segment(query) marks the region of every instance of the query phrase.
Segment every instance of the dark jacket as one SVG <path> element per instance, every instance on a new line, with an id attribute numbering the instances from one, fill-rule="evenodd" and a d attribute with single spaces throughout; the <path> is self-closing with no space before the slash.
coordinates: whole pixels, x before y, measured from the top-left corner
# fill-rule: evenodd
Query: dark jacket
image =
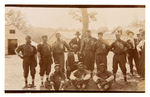
<path id="1" fill-rule="evenodd" d="M 52 50 L 50 45 L 48 44 L 39 44 L 37 47 L 37 51 L 40 53 L 41 57 L 50 57 L 51 59 L 51 54 Z"/>
<path id="2" fill-rule="evenodd" d="M 79 52 L 81 44 L 81 39 L 79 38 L 78 42 L 76 37 L 72 39 L 69 43 L 70 48 L 73 49 L 74 49 L 73 46 L 73 45 L 77 45 L 78 46 L 77 49 Z"/>
<path id="3" fill-rule="evenodd" d="M 56 72 L 52 73 L 50 77 L 50 81 L 54 82 L 55 83 L 59 83 L 60 81 L 65 80 L 65 76 L 64 73 L 60 72 Z"/>
<path id="4" fill-rule="evenodd" d="M 109 45 L 104 41 L 106 40 L 102 40 L 98 39 L 95 44 L 94 49 L 95 49 L 95 53 L 96 55 L 103 54 L 107 55 L 109 50 Z"/>
<path id="5" fill-rule="evenodd" d="M 36 47 L 30 44 L 22 44 L 24 45 L 20 45 L 16 50 L 17 53 L 20 53 L 21 52 L 24 58 L 25 57 L 30 57 L 36 55 L 37 52 Z"/>
<path id="6" fill-rule="evenodd" d="M 88 52 L 86 51 L 90 51 L 94 52 L 94 47 L 96 40 L 96 38 L 92 37 L 88 37 L 82 40 L 84 41 L 81 42 L 81 46 L 80 51 L 82 52 L 83 51 Z"/>
<path id="7" fill-rule="evenodd" d="M 110 47 L 110 51 L 111 50 L 116 54 L 126 54 L 127 53 L 127 49 L 128 47 L 127 43 L 122 40 L 116 40 L 115 43 L 114 41 Z"/>
<path id="8" fill-rule="evenodd" d="M 24 45 L 20 45 L 16 50 L 17 53 L 20 53 L 21 51 L 23 58 L 22 57 L 23 61 L 30 61 L 32 64 L 33 65 L 37 66 L 37 58 L 36 54 L 37 52 L 36 47 L 30 44 L 22 44 Z"/>

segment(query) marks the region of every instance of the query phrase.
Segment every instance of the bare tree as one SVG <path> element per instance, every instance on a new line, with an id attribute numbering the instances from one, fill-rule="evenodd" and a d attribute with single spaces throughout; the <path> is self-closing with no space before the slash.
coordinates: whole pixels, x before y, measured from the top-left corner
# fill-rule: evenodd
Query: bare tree
<path id="1" fill-rule="evenodd" d="M 74 19 L 82 23 L 82 37 L 86 37 L 86 31 L 88 30 L 90 21 L 96 21 L 96 17 L 95 17 L 97 13 L 95 12 L 90 12 L 89 14 L 87 8 L 80 8 L 80 10 L 76 10 L 76 11 L 71 10 L 70 13 Z"/>
<path id="2" fill-rule="evenodd" d="M 12 25 L 15 26 L 15 27 L 23 32 L 26 32 L 28 29 L 29 31 L 28 26 L 24 17 L 22 13 L 20 12 L 22 11 L 17 10 L 9 9 L 11 10 L 6 10 L 5 17 L 5 25 L 8 26 Z"/>
<path id="3" fill-rule="evenodd" d="M 128 26 L 137 27 L 137 28 L 140 27 L 145 28 L 145 20 L 137 20 L 139 19 L 135 20 Z"/>

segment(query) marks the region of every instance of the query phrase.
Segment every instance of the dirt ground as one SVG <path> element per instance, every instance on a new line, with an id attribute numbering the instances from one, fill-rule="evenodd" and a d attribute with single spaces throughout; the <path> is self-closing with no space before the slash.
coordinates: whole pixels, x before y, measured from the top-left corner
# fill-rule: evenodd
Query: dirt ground
<path id="1" fill-rule="evenodd" d="M 5 58 L 5 90 L 22 90 L 22 88 L 24 85 L 23 70 L 22 65 L 22 61 L 18 56 L 14 55 L 6 55 Z M 134 76 L 130 76 L 129 72 L 129 68 L 128 64 L 126 65 L 127 69 L 127 77 L 128 81 L 126 84 L 123 80 L 123 77 L 121 72 L 120 69 L 118 70 L 116 82 L 114 83 L 109 91 L 140 91 L 145 91 L 145 81 L 140 78 L 137 74 Z M 33 90 L 40 90 L 40 79 L 39 70 L 39 66 L 37 66 L 36 69 L 35 82 L 36 88 Z M 89 85 L 86 90 L 89 91 L 99 91 L 96 85 L 93 81 L 92 78 L 89 83 Z M 113 54 L 110 52 L 108 55 L 108 70 L 111 71 L 112 71 L 112 58 Z M 68 90 L 76 90 L 71 86 L 66 89 Z M 31 78 L 29 75 L 29 82 L 31 82 Z M 52 64 L 52 72 L 53 70 L 54 64 L 53 66 Z M 44 90 L 43 88 L 42 90 Z"/>

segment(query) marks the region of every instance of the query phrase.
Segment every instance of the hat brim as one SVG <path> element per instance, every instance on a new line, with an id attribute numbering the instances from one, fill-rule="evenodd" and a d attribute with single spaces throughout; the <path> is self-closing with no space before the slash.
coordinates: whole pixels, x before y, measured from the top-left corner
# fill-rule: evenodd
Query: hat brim
<path id="1" fill-rule="evenodd" d="M 132 32 L 127 32 L 127 36 L 128 35 L 131 33 L 133 35 L 135 34 Z"/>
<path id="2" fill-rule="evenodd" d="M 82 35 L 80 33 L 76 33 L 75 35 Z"/>

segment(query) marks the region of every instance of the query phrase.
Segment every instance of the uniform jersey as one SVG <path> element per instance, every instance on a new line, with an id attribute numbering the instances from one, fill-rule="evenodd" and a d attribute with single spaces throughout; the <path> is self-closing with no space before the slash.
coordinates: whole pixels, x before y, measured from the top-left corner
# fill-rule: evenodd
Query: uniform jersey
<path id="1" fill-rule="evenodd" d="M 126 53 L 128 45 L 127 44 L 127 43 L 122 40 L 117 40 L 113 43 L 112 43 L 111 47 L 110 47 L 112 51 L 116 54 L 119 54 Z"/>
<path id="2" fill-rule="evenodd" d="M 91 76 L 89 71 L 84 69 L 85 70 L 77 70 L 73 71 L 70 77 L 70 79 L 75 80 L 77 78 L 85 80 L 88 80 Z"/>
<path id="3" fill-rule="evenodd" d="M 127 40 L 128 48 L 129 49 L 134 49 L 134 47 L 133 43 L 129 40 Z"/>
<path id="4" fill-rule="evenodd" d="M 50 45 L 46 43 L 47 44 L 39 44 L 37 47 L 37 51 L 40 53 L 41 57 L 51 57 L 51 46 Z"/>
<path id="5" fill-rule="evenodd" d="M 86 38 L 82 41 L 81 46 L 81 51 L 94 51 L 94 47 L 96 40 L 96 39 L 92 37 L 87 37 L 89 38 Z"/>
<path id="6" fill-rule="evenodd" d="M 80 38 L 76 38 L 76 37 L 72 39 L 69 43 L 70 48 L 73 49 L 73 45 L 77 45 L 78 47 L 77 48 L 78 52 L 80 50 L 81 40 Z"/>
<path id="7" fill-rule="evenodd" d="M 64 53 L 65 52 L 65 48 L 66 46 L 67 50 L 69 50 L 69 46 L 68 45 L 65 41 L 62 40 L 54 42 L 54 44 L 52 46 L 53 53 Z"/>
<path id="8" fill-rule="evenodd" d="M 54 82 L 55 83 L 60 83 L 60 81 L 65 80 L 65 76 L 64 73 L 60 72 L 54 72 L 50 77 L 50 81 Z"/>
<path id="9" fill-rule="evenodd" d="M 36 50 L 36 49 L 33 45 L 29 44 L 22 44 L 24 45 L 20 45 L 16 50 L 17 53 L 20 53 L 21 51 L 23 58 L 23 63 L 24 77 L 27 78 L 29 73 L 29 69 L 30 71 L 30 73 L 33 79 L 35 76 L 36 71 L 35 68 L 37 65 L 37 63 L 36 56 L 35 56 L 37 51 Z"/>
<path id="10" fill-rule="evenodd" d="M 107 54 L 109 49 L 109 45 L 103 40 L 97 40 L 94 47 L 96 54 L 96 55 L 101 54 Z"/>
<path id="11" fill-rule="evenodd" d="M 20 53 L 21 52 L 23 56 L 23 57 L 27 57 L 34 56 L 37 52 L 35 46 L 34 46 L 30 44 L 22 44 L 24 45 L 20 45 L 16 50 L 17 53 Z"/>

